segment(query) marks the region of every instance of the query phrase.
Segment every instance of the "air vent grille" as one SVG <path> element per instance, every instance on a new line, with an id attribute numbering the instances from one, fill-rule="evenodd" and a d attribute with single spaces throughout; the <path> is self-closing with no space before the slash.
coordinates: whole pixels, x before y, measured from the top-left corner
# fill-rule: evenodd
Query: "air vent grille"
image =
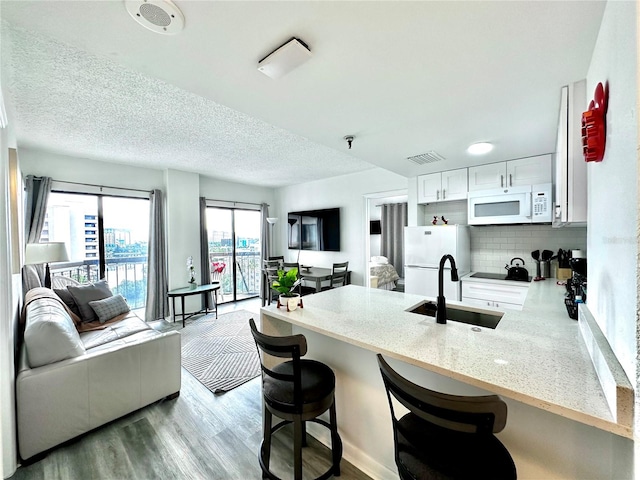
<path id="1" fill-rule="evenodd" d="M 422 165 L 436 162 L 443 161 L 446 159 L 440 155 L 436 152 L 432 150 L 426 153 L 409 157 L 406 159 L 418 165 Z"/>

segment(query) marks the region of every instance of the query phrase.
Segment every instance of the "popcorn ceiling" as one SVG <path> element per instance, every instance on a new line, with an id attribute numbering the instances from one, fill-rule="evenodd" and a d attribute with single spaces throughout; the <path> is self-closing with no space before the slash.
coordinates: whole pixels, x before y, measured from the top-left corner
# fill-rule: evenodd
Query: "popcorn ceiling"
<path id="1" fill-rule="evenodd" d="M 2 21 L 2 62 L 9 74 L 6 86 L 15 110 L 15 129 L 18 145 L 73 156 L 159 169 L 169 168 L 193 172 L 234 182 L 277 187 L 357 172 L 370 169 L 373 165 L 336 150 L 312 142 L 302 137 L 162 81 L 125 68 L 108 59 L 95 56 L 41 35 L 37 35 Z"/>

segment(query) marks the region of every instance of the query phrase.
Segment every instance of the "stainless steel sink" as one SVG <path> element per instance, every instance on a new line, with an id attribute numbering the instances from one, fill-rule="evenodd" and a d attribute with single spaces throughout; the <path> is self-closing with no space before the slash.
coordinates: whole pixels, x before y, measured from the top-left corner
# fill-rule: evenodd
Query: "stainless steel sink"
<path id="1" fill-rule="evenodd" d="M 504 314 L 500 312 L 491 312 L 484 310 L 475 309 L 471 307 L 455 306 L 447 304 L 447 320 L 459 322 L 488 328 L 495 329 Z M 424 301 L 406 310 L 409 312 L 434 317 L 436 314 L 436 303 L 431 301 Z"/>

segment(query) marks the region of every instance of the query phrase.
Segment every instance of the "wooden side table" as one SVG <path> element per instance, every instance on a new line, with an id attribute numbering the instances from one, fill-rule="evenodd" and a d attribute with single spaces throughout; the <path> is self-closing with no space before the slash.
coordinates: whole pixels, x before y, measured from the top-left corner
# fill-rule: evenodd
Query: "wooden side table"
<path id="1" fill-rule="evenodd" d="M 187 287 L 180 288 L 168 291 L 167 295 L 172 301 L 172 318 L 175 323 L 175 301 L 176 297 L 179 297 L 181 301 L 181 309 L 183 328 L 185 327 L 185 320 L 199 313 L 208 313 L 208 302 L 205 302 L 205 308 L 194 312 L 188 313 L 185 312 L 185 297 L 198 294 L 203 295 L 210 294 L 213 303 L 216 316 L 216 320 L 218 317 L 217 305 L 215 292 L 220 289 L 220 282 L 212 282 L 211 284 L 199 285 L 195 288 Z"/>

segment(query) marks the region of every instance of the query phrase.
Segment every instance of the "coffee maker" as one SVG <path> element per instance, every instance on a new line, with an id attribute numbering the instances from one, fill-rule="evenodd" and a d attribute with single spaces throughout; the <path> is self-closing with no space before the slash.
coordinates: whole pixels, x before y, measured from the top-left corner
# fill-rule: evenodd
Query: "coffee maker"
<path id="1" fill-rule="evenodd" d="M 578 304 L 586 302 L 587 290 L 587 259 L 578 257 L 579 258 L 571 258 L 569 262 L 572 272 L 571 278 L 567 279 L 566 284 L 565 305 L 570 318 L 578 320 Z"/>

